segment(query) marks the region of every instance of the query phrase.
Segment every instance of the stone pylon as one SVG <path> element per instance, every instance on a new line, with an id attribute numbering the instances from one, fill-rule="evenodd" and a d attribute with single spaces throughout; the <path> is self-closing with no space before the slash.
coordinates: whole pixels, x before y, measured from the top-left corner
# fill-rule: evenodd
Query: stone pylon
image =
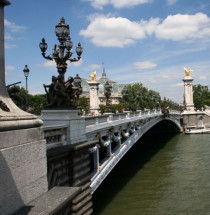
<path id="1" fill-rule="evenodd" d="M 185 107 L 187 112 L 192 112 L 196 111 L 194 110 L 193 93 L 193 86 L 192 81 L 193 83 L 193 79 L 190 75 L 191 70 L 192 71 L 191 69 L 185 69 L 185 78 L 183 79 L 184 85 L 184 89 L 185 103 Z"/>
<path id="2" fill-rule="evenodd" d="M 4 44 L 4 6 L 10 5 L 10 2 L 6 0 L 0 0 L 0 183 L 0 214 L 4 215 L 13 213 L 48 190 L 47 178 L 46 155 L 46 143 L 44 139 L 43 129 L 41 128 L 42 122 L 36 116 L 25 112 L 19 109 L 10 98 L 5 87 L 5 67 Z"/>
<path id="3" fill-rule="evenodd" d="M 98 94 L 99 84 L 98 82 L 88 82 L 90 88 L 89 92 L 90 106 L 90 110 L 91 114 L 96 115 L 100 114 L 99 113 L 99 98 Z"/>

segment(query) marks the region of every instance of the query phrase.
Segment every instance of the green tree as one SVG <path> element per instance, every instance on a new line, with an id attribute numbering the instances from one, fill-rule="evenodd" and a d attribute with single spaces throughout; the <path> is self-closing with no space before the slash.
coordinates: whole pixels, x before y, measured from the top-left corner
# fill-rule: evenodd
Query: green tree
<path id="1" fill-rule="evenodd" d="M 208 88 L 208 86 L 204 86 L 199 84 L 197 85 L 193 85 L 193 95 L 194 105 L 196 109 L 200 109 L 205 106 L 203 105 L 208 105 L 209 107 L 210 103 L 210 92 Z"/>
<path id="2" fill-rule="evenodd" d="M 25 89 L 26 88 L 21 87 L 21 88 L 18 86 L 13 86 L 9 88 L 8 91 L 10 97 L 13 101 L 19 108 L 24 109 L 24 108 L 26 105 L 27 97 L 27 93 Z"/>
<path id="3" fill-rule="evenodd" d="M 89 102 L 88 98 L 84 97 L 80 97 L 79 99 L 79 103 L 81 108 L 82 109 L 87 112 L 89 109 Z"/>
<path id="4" fill-rule="evenodd" d="M 99 106 L 101 114 L 105 113 L 106 107 L 106 105 L 100 104 Z"/>
<path id="5" fill-rule="evenodd" d="M 44 95 L 27 95 L 25 88 L 17 86 L 12 86 L 14 87 L 10 87 L 8 91 L 9 95 L 13 101 L 19 108 L 24 110 L 26 109 L 27 101 L 27 96 L 28 96 L 30 109 L 33 110 L 33 113 L 38 115 L 40 114 L 42 109 L 47 105 L 47 102 L 46 95 L 42 94 Z"/>
<path id="6" fill-rule="evenodd" d="M 123 103 L 119 103 L 121 104 L 112 104 L 111 107 L 112 112 L 114 113 L 118 112 L 121 113 L 123 108 L 125 107 L 125 104 Z"/>
<path id="7" fill-rule="evenodd" d="M 29 106 L 33 109 L 33 113 L 37 115 L 40 115 L 42 110 L 43 110 L 44 107 L 48 104 L 47 102 L 46 95 L 42 94 L 38 95 L 29 95 Z"/>
<path id="8" fill-rule="evenodd" d="M 134 111 L 140 108 L 141 109 L 150 108 L 150 109 L 154 108 L 159 107 L 161 99 L 160 100 L 160 96 L 158 92 L 151 90 L 149 90 L 140 83 L 134 83 L 136 84 L 131 84 L 127 85 L 128 94 L 128 98 L 123 97 L 123 101 L 128 107 L 128 109 Z M 123 95 L 125 91 L 125 88 L 122 92 Z"/>

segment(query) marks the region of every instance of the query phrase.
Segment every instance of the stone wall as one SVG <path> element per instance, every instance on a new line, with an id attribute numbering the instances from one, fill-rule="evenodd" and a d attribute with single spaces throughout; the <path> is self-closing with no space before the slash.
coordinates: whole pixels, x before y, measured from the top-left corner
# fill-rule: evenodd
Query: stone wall
<path id="1" fill-rule="evenodd" d="M 81 214 L 85 214 L 87 215 L 92 213 L 92 198 L 90 185 L 91 171 L 91 159 L 89 149 L 99 142 L 97 141 L 87 142 L 81 143 L 77 145 L 64 146 L 59 148 L 48 150 L 47 156 L 48 162 L 48 179 L 49 189 L 50 189 L 56 186 L 63 186 L 80 187 L 80 191 L 78 195 L 73 199 L 71 205 L 69 205 L 70 209 L 72 215 Z"/>
<path id="2" fill-rule="evenodd" d="M 201 127 L 203 124 L 206 129 L 210 129 L 210 115 L 205 113 L 206 112 L 193 112 L 195 113 L 185 114 L 181 115 L 183 116 L 183 124 L 184 128 L 189 127 Z"/>

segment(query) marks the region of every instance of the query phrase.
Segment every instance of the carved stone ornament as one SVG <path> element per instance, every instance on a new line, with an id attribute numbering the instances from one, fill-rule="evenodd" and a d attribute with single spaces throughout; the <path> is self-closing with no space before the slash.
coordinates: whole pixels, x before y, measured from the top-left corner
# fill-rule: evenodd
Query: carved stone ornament
<path id="1" fill-rule="evenodd" d="M 4 102 L 0 100 L 0 107 L 3 111 L 10 112 L 10 110 Z"/>

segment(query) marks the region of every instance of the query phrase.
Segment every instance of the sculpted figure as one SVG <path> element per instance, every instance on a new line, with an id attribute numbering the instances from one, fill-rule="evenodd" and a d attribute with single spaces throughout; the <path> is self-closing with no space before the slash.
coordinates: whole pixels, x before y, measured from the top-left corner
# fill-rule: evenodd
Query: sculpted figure
<path id="1" fill-rule="evenodd" d="M 96 71 L 95 71 L 90 74 L 91 80 L 91 82 L 96 82 Z"/>
<path id="2" fill-rule="evenodd" d="M 53 104 L 55 96 L 56 91 L 55 90 L 55 86 L 57 81 L 57 77 L 56 76 L 52 76 L 52 80 L 51 84 L 47 85 L 43 84 L 47 97 L 48 102 L 51 106 Z M 47 89 L 48 87 L 48 91 Z"/>
<path id="3" fill-rule="evenodd" d="M 57 78 L 57 80 L 56 84 L 54 88 L 55 92 L 55 97 L 54 101 L 53 106 L 61 107 L 62 106 L 68 106 L 69 101 L 69 97 L 66 91 L 65 83 L 61 80 L 63 80 L 63 78 L 60 74 Z"/>
<path id="4" fill-rule="evenodd" d="M 185 74 L 186 79 L 187 78 L 191 78 L 190 73 L 192 71 L 194 71 L 189 68 L 184 68 Z"/>

